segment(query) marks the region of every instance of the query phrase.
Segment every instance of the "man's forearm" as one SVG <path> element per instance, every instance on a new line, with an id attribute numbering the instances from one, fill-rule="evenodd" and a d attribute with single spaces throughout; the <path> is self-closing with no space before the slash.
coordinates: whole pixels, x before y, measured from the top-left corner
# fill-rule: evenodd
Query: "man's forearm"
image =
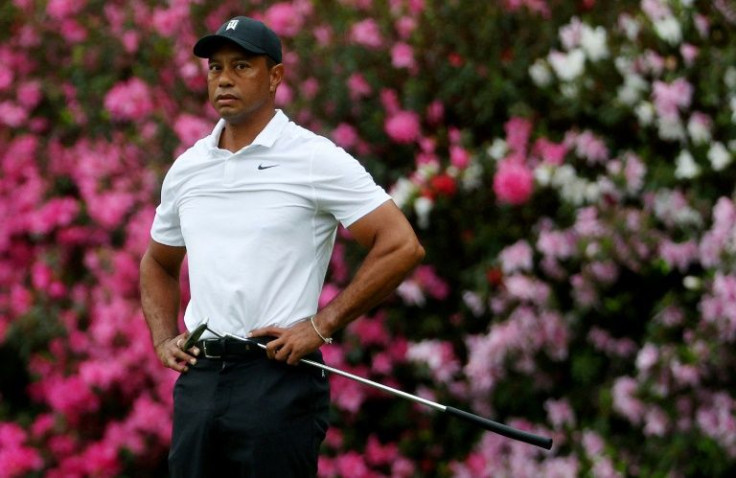
<path id="1" fill-rule="evenodd" d="M 178 335 L 178 316 L 180 300 L 180 284 L 178 278 L 171 275 L 152 258 L 146 255 L 141 262 L 140 273 L 140 286 L 142 310 L 151 333 L 152 341 L 155 347 L 165 340 Z"/>
<path id="2" fill-rule="evenodd" d="M 319 313 L 319 323 L 320 331 L 327 335 L 331 335 L 345 326 L 359 316 L 377 305 L 389 295 L 419 263 L 424 256 L 424 250 L 417 242 L 409 241 L 397 247 L 390 247 L 385 250 L 379 247 L 372 249 L 348 286 Z"/>

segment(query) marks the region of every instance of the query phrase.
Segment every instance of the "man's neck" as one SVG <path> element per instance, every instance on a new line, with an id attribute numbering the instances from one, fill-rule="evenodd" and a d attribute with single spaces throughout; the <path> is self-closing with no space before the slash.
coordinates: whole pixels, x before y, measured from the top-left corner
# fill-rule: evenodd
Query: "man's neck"
<path id="1" fill-rule="evenodd" d="M 255 118 L 251 118 L 246 121 L 241 121 L 235 122 L 225 119 L 226 123 L 220 135 L 218 146 L 220 148 L 228 150 L 234 153 L 247 146 L 250 145 L 275 115 L 275 110 L 271 110 Z"/>

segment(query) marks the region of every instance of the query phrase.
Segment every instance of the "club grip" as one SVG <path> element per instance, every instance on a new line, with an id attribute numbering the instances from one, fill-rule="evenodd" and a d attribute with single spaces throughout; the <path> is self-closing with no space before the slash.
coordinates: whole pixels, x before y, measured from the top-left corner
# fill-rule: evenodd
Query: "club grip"
<path id="1" fill-rule="evenodd" d="M 453 416 L 460 418 L 477 425 L 485 429 L 504 436 L 510 438 L 537 446 L 549 450 L 552 446 L 552 439 L 520 430 L 479 416 L 447 405 L 445 412 Z"/>

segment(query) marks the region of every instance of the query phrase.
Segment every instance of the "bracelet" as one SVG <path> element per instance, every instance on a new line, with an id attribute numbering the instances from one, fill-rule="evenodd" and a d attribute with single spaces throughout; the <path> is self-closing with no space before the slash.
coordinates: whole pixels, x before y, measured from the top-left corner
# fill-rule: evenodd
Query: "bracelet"
<path id="1" fill-rule="evenodd" d="M 314 319 L 315 315 L 310 317 L 310 321 L 311 323 L 313 328 L 317 334 L 323 341 L 324 343 L 328 344 L 332 344 L 333 340 L 333 338 L 329 337 L 325 337 L 320 333 L 315 324 Z"/>

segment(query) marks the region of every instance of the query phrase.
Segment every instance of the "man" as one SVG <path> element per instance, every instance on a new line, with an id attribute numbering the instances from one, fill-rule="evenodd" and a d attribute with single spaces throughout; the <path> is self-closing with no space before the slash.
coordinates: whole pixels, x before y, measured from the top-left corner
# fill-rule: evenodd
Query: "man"
<path id="1" fill-rule="evenodd" d="M 195 55 L 208 59 L 208 98 L 221 117 L 213 131 L 177 159 L 166 176 L 151 232 L 152 239 L 140 265 L 141 303 L 156 352 L 163 365 L 182 373 L 175 386 L 173 432 L 169 461 L 171 477 L 304 477 L 317 475 L 317 451 L 326 433 L 329 392 L 326 378 L 320 369 L 296 365 L 302 357 L 321 360 L 319 349 L 333 334 L 389 295 L 423 257 L 424 252 L 406 218 L 357 161 L 328 140 L 293 124 L 274 104 L 274 95 L 284 75 L 279 38 L 261 22 L 240 16 L 224 23 L 215 34 L 202 37 L 194 46 Z M 339 222 L 347 228 L 355 240 L 368 251 L 352 282 L 333 300 L 318 312 L 317 306 Z M 180 293 L 179 273 L 185 254 L 188 258 L 191 294 L 183 319 L 189 332 L 207 320 L 208 331 L 192 348 L 182 350 L 190 332 L 179 333 L 177 322 Z M 226 334 L 267 342 L 267 351 L 230 338 Z"/>

